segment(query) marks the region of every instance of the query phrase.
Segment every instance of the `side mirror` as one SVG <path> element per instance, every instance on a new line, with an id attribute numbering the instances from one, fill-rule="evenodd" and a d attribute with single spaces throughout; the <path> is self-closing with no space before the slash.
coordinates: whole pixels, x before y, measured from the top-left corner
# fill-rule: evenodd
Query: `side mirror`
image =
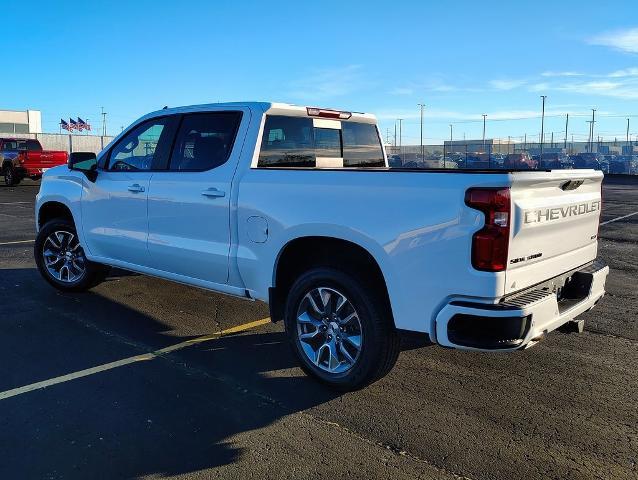
<path id="1" fill-rule="evenodd" d="M 97 177 L 97 158 L 95 153 L 91 152 L 74 152 L 69 155 L 68 165 L 70 170 L 75 170 L 83 172 L 90 181 L 94 182 Z"/>

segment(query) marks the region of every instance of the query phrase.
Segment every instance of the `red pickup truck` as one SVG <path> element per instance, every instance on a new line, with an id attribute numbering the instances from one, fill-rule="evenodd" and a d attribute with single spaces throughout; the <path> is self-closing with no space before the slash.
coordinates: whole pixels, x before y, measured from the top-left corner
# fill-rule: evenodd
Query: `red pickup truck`
<path id="1" fill-rule="evenodd" d="M 18 184 L 23 178 L 29 178 L 36 180 L 40 178 L 45 170 L 68 162 L 68 155 L 66 151 L 53 151 L 43 150 L 39 141 L 34 139 L 0 138 L 0 162 L 6 185 L 11 186 Z"/>

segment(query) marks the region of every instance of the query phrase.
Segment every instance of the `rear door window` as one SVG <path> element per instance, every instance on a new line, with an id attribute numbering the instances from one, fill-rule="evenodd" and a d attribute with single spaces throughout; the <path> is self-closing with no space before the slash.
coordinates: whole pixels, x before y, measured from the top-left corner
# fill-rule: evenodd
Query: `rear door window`
<path id="1" fill-rule="evenodd" d="M 241 119 L 241 112 L 212 112 L 206 113 L 188 114 L 184 116 L 177 136 L 170 163 L 170 169 L 176 171 L 206 171 L 220 166 L 227 162 L 230 155 Z"/>

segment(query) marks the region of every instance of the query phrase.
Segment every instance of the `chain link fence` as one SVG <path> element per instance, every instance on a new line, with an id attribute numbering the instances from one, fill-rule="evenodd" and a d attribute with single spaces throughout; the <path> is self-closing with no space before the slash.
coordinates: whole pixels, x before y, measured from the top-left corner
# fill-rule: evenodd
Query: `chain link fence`
<path id="1" fill-rule="evenodd" d="M 396 168 L 489 169 L 487 170 L 512 169 L 523 170 L 589 168 L 600 170 L 607 174 L 627 174 L 638 175 L 638 145 L 630 142 L 572 142 L 532 143 L 497 142 L 490 140 L 481 141 L 447 141 L 443 144 L 435 145 L 423 145 L 385 146 L 391 168 Z"/>
<path id="2" fill-rule="evenodd" d="M 15 138 L 27 138 L 39 140 L 44 150 L 54 150 L 72 152 L 91 152 L 98 153 L 115 137 L 109 136 L 83 135 L 48 133 L 15 133 L 17 134 L 5 135 L 0 134 L 0 136 Z"/>

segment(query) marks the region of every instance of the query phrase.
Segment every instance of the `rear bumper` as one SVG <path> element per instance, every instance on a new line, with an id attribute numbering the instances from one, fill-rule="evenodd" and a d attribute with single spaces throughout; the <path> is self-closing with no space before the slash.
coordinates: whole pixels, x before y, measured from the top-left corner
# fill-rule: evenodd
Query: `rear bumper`
<path id="1" fill-rule="evenodd" d="M 27 168 L 21 166 L 17 167 L 14 167 L 15 175 L 19 178 L 40 178 L 47 169 L 45 168 Z"/>
<path id="2" fill-rule="evenodd" d="M 467 350 L 494 351 L 509 351 L 527 348 L 537 343 L 548 333 L 563 325 L 594 306 L 605 293 L 604 287 L 609 268 L 602 260 L 596 261 L 531 288 L 504 298 L 497 303 L 482 303 L 478 301 L 454 300 L 448 303 L 436 317 L 436 342 L 443 346 Z"/>

